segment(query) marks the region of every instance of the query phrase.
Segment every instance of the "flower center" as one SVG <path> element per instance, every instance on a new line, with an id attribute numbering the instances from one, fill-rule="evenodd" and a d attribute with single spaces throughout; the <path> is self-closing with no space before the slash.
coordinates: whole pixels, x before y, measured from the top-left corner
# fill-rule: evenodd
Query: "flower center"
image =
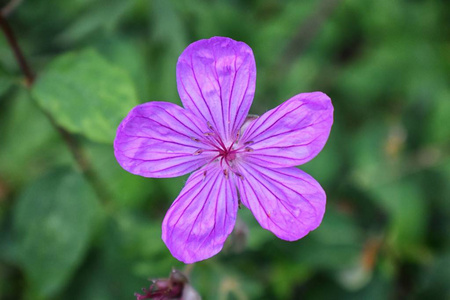
<path id="1" fill-rule="evenodd" d="M 228 147 L 230 148 L 223 148 L 218 151 L 221 159 L 226 160 L 227 163 L 231 163 L 232 161 L 236 159 L 236 155 L 238 151 L 232 148 L 232 146 Z"/>
<path id="2" fill-rule="evenodd" d="M 248 152 L 252 152 L 253 150 L 252 148 L 248 147 L 248 143 L 243 144 L 245 145 L 240 145 L 238 137 L 227 147 L 223 145 L 226 145 L 222 142 L 220 146 L 217 147 L 217 155 L 215 158 L 215 160 L 219 161 L 220 165 L 223 168 L 224 174 L 228 179 L 228 173 L 231 172 L 235 173 L 239 176 L 241 176 L 236 169 L 236 165 L 241 158 L 241 154 Z"/>
<path id="3" fill-rule="evenodd" d="M 228 179 L 230 171 L 240 178 L 243 178 L 241 174 L 237 171 L 236 165 L 241 159 L 241 155 L 247 152 L 253 152 L 253 148 L 249 147 L 254 141 L 248 141 L 244 143 L 240 140 L 240 134 L 236 134 L 235 138 L 231 141 L 224 141 L 218 133 L 208 121 L 208 126 L 211 130 L 211 132 L 207 132 L 203 134 L 203 137 L 199 138 L 191 137 L 192 140 L 201 143 L 208 147 L 201 149 L 199 149 L 192 154 L 195 155 L 199 155 L 203 153 L 214 153 L 214 155 L 208 163 L 209 164 L 213 162 L 218 162 L 223 171 L 224 176 Z M 206 170 L 205 175 L 206 177 Z"/>

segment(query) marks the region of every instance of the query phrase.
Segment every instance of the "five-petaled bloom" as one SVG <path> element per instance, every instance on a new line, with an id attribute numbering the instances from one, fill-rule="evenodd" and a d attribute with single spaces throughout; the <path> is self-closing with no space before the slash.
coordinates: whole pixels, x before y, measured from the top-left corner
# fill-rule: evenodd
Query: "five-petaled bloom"
<path id="1" fill-rule="evenodd" d="M 174 257 L 186 263 L 191 263 L 209 258 L 221 250 L 227 237 L 233 230 L 240 201 L 251 210 L 260 225 L 282 239 L 292 241 L 300 239 L 319 226 L 325 211 L 326 195 L 319 183 L 309 175 L 295 167 L 309 161 L 319 153 L 327 141 L 333 121 L 333 107 L 329 97 L 320 92 L 298 94 L 275 108 L 256 118 L 247 117 L 254 96 L 256 76 L 256 66 L 251 48 L 246 44 L 222 36 L 195 42 L 186 48 L 179 58 L 177 65 L 177 87 L 184 108 L 168 102 L 151 102 L 136 106 L 120 124 L 114 144 L 116 157 L 121 166 L 131 173 L 147 177 L 173 177 L 183 175 L 193 171 L 181 192 L 168 211 L 162 224 L 162 238 Z"/>

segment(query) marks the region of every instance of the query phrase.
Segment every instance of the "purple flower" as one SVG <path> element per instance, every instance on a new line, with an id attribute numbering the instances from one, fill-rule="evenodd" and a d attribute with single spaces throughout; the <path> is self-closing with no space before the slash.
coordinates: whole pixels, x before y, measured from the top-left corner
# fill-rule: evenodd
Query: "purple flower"
<path id="1" fill-rule="evenodd" d="M 184 108 L 168 102 L 151 102 L 136 106 L 120 124 L 114 144 L 116 157 L 121 166 L 131 173 L 147 177 L 169 177 L 180 176 L 193 171 L 181 192 L 168 211 L 162 224 L 162 238 L 174 257 L 186 263 L 191 263 L 209 258 L 219 252 L 235 224 L 239 201 L 250 209 L 262 227 L 272 232 L 281 239 L 292 241 L 300 239 L 319 226 L 325 211 L 326 195 L 319 183 L 309 175 L 295 167 L 309 161 L 319 153 L 327 141 L 333 121 L 333 107 L 328 96 L 320 92 L 298 94 L 275 108 L 256 118 L 247 117 L 254 96 L 256 76 L 256 66 L 251 48 L 246 44 L 222 36 L 195 42 L 185 49 L 177 62 L 177 87 Z"/>

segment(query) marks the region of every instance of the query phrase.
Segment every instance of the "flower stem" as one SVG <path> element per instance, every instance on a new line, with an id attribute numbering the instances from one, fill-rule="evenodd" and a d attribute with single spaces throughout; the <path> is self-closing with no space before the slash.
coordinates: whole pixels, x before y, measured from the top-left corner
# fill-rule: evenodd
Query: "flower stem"
<path id="1" fill-rule="evenodd" d="M 99 177 L 93 168 L 91 163 L 81 144 L 74 134 L 72 134 L 62 127 L 58 125 L 52 116 L 45 111 L 38 105 L 39 108 L 45 115 L 48 118 L 52 125 L 58 132 L 67 146 L 81 171 L 90 184 L 101 201 L 105 203 L 111 198 L 110 195 L 109 190 L 105 188 Z M 26 86 L 30 89 L 35 80 L 35 76 L 26 60 L 14 34 L 3 14 L 3 9 L 0 18 L 0 27 L 5 35 L 19 65 L 26 79 Z"/>
<path id="2" fill-rule="evenodd" d="M 20 48 L 13 32 L 7 21 L 4 17 L 2 12 L 0 15 L 0 25 L 1 29 L 4 33 L 7 40 L 22 71 L 25 76 L 27 86 L 29 87 L 33 84 L 35 77 L 24 56 Z"/>

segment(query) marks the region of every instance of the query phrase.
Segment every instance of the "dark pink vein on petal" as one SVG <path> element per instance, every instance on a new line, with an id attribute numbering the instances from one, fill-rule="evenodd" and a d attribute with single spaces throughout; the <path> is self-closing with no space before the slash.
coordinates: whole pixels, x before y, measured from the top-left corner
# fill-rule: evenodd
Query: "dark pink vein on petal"
<path id="1" fill-rule="evenodd" d="M 252 143 L 252 147 L 255 151 L 248 154 L 250 154 L 258 155 L 260 154 L 255 152 L 258 151 L 258 150 L 263 151 L 265 151 L 269 149 L 284 149 L 298 147 L 307 146 L 313 143 L 320 138 L 322 138 L 322 136 L 320 133 L 319 135 L 306 143 L 302 144 L 298 144 L 286 146 L 264 146 L 266 147 L 259 149 L 261 148 L 254 147 Z M 260 141 L 256 142 L 254 144 L 260 143 Z"/>
<path id="2" fill-rule="evenodd" d="M 136 116 L 132 118 L 141 118 L 150 120 L 150 121 L 155 123 L 159 125 L 164 128 L 165 128 L 169 130 L 185 137 L 188 139 L 190 139 L 190 136 L 182 132 L 174 130 L 173 128 L 164 124 L 160 122 L 145 116 Z"/>
<path id="3" fill-rule="evenodd" d="M 175 223 L 171 227 L 171 231 L 170 235 L 172 235 L 175 228 L 180 220 L 184 215 L 186 211 L 192 204 L 202 192 L 206 187 L 206 183 L 205 185 L 201 187 L 201 189 L 197 192 L 195 196 L 191 197 L 191 199 L 189 203 L 186 207 L 184 207 L 182 211 L 179 215 Z M 173 206 L 174 205 L 179 202 L 182 201 L 182 198 L 189 194 L 190 194 L 190 192 L 196 188 L 198 184 L 201 184 L 199 182 L 195 184 L 188 190 L 179 195 L 178 199 L 174 202 Z M 198 176 L 203 176 L 200 173 L 196 175 Z M 192 180 L 197 180 L 197 178 L 192 178 Z"/>
<path id="4" fill-rule="evenodd" d="M 214 212 L 214 223 L 213 227 L 210 231 L 209 233 L 198 246 L 197 249 L 201 249 L 201 248 L 209 238 L 213 232 L 214 232 L 216 227 L 217 213 L 218 202 L 222 200 L 222 201 L 225 200 L 220 198 L 220 193 L 222 189 L 223 183 L 223 177 L 221 181 L 218 185 L 219 185 L 219 190 L 217 193 L 216 201 L 213 203 L 215 203 Z M 191 228 L 191 231 L 197 221 L 197 217 Z M 219 173 L 214 182 L 218 181 L 217 180 L 217 177 L 221 174 Z M 204 211 L 200 212 L 203 213 L 203 212 Z"/>
<path id="5" fill-rule="evenodd" d="M 180 120 L 174 115 L 171 113 L 167 111 L 168 114 L 175 120 L 185 128 L 189 130 L 197 135 L 201 135 L 199 134 L 203 133 L 201 129 L 200 129 L 196 123 L 197 122 L 189 122 L 192 123 L 198 130 L 198 132 L 195 132 L 192 128 L 188 127 L 185 123 Z M 192 121 L 191 119 L 190 121 Z"/>
<path id="6" fill-rule="evenodd" d="M 257 144 L 269 139 L 282 135 L 287 134 L 305 129 L 306 128 L 322 123 L 328 120 L 329 119 L 324 119 L 319 122 L 311 124 L 306 125 L 300 128 L 297 128 L 293 129 L 283 132 L 272 135 L 269 135 L 261 140 L 257 140 L 257 138 L 256 137 L 261 134 L 259 134 L 254 138 L 251 139 L 254 141 L 253 145 Z M 321 136 L 321 133 L 320 134 Z"/>
<path id="7" fill-rule="evenodd" d="M 250 73 L 247 80 L 246 88 L 243 94 L 243 97 L 239 104 L 238 108 L 237 108 L 233 123 L 233 131 L 237 130 L 240 128 L 236 129 L 236 120 L 238 119 L 238 115 L 239 117 L 238 125 L 242 125 L 246 117 L 246 114 L 244 114 L 240 113 L 240 112 L 242 105 L 245 101 L 245 100 L 250 83 L 251 78 Z M 240 66 L 239 69 L 241 68 Z"/>
<path id="8" fill-rule="evenodd" d="M 275 198 L 274 201 L 277 207 L 279 207 L 279 202 L 284 207 L 295 220 L 297 220 L 298 216 L 297 218 L 284 204 L 281 198 L 278 197 L 272 190 L 272 189 L 267 186 L 267 185 L 257 178 L 259 176 L 256 176 L 252 175 L 253 179 L 259 183 L 261 185 Z M 285 213 L 278 214 L 282 216 L 286 224 L 290 224 L 289 223 L 284 214 Z M 266 177 L 280 184 L 282 184 L 280 182 L 272 178 L 268 177 Z M 255 169 L 254 169 L 257 173 L 262 174 L 262 173 Z M 279 188 L 276 189 L 280 190 Z M 294 193 L 298 194 L 297 192 Z M 302 223 L 304 222 L 299 221 Z M 269 181 L 268 181 L 269 183 L 271 182 Z M 270 216 L 269 219 L 271 219 Z"/>
<path id="9" fill-rule="evenodd" d="M 206 100 L 200 87 L 200 85 L 197 78 L 194 67 L 193 62 L 192 53 L 190 56 L 191 59 L 190 64 L 193 76 L 200 93 L 201 97 L 207 108 L 212 122 L 214 123 L 215 127 L 216 129 L 217 127 L 217 123 L 216 125 L 215 119 Z"/>
<path id="10" fill-rule="evenodd" d="M 267 216 L 269 216 L 269 215 L 266 210 L 264 205 L 262 205 L 260 200 L 255 190 L 254 189 L 252 184 L 248 183 L 247 182 L 247 187 L 250 187 L 251 191 L 252 190 L 254 197 L 258 201 L 259 205 Z M 266 218 L 270 220 L 270 222 L 283 231 L 287 233 L 290 233 L 283 228 L 282 228 L 277 224 L 270 218 Z M 250 196 L 249 198 L 248 196 L 247 202 L 251 207 L 251 204 L 249 204 L 253 201 L 249 201 Z M 247 174 L 254 178 L 254 176 L 249 173 Z M 246 189 L 243 190 L 246 191 Z"/>
<path id="11" fill-rule="evenodd" d="M 239 71 L 236 66 L 237 57 L 236 50 L 233 46 L 234 58 L 234 74 L 230 92 L 228 104 L 227 124 L 227 132 L 229 135 L 233 135 L 234 133 L 234 128 L 230 128 L 231 124 L 231 104 L 233 97 L 235 83 L 236 77 Z M 239 112 L 237 110 L 235 114 L 234 113 L 234 118 L 236 118 Z"/>
<path id="12" fill-rule="evenodd" d="M 305 203 L 307 203 L 314 211 L 317 217 L 317 211 L 315 206 L 309 201 L 299 192 L 290 187 L 282 182 L 261 172 L 253 168 L 251 168 L 257 172 L 268 181 L 272 180 L 276 182 L 285 188 L 293 192 L 301 197 Z M 275 197 L 279 199 L 283 206 L 287 209 L 282 200 L 272 193 Z M 277 173 L 286 176 L 286 173 L 276 172 Z M 307 182 L 301 178 L 297 177 L 295 178 L 299 179 L 305 182 Z M 259 180 L 255 178 L 258 182 L 260 182 Z M 301 221 L 300 221 L 300 222 L 304 223 Z M 309 182 L 308 183 L 311 185 Z"/>
<path id="13" fill-rule="evenodd" d="M 225 132 L 226 135 L 226 131 L 224 116 L 223 97 L 222 92 L 222 88 L 217 71 L 217 61 L 214 47 L 212 47 L 212 52 L 214 60 L 214 73 L 215 79 L 217 82 L 219 89 L 219 100 L 221 107 L 221 112 L 223 129 Z"/>
<path id="14" fill-rule="evenodd" d="M 213 189 L 211 187 L 206 197 L 205 196 L 205 201 L 204 201 L 200 210 L 197 214 L 195 219 L 194 222 L 192 222 L 191 228 L 187 237 L 185 240 L 188 241 L 191 235 L 192 231 L 193 228 L 197 221 L 199 217 L 202 213 L 206 204 L 208 201 L 210 196 Z M 210 179 L 207 184 L 204 185 L 201 190 L 202 191 L 208 186 L 212 185 L 211 182 L 216 182 L 219 175 L 219 171 L 218 173 L 215 180 Z M 194 198 L 192 199 L 196 199 L 199 194 L 199 192 Z M 176 224 L 177 224 L 179 220 L 178 219 Z M 185 211 L 184 209 L 183 213 L 184 215 L 184 211 Z M 190 205 L 192 202 L 189 204 Z"/>
<path id="15" fill-rule="evenodd" d="M 264 122 L 268 119 L 274 114 L 281 108 L 281 105 L 279 105 L 268 115 L 263 115 L 254 121 L 248 126 L 242 139 L 245 140 L 249 139 L 248 136 L 250 136 L 254 134 L 254 130 L 255 131 L 259 129 L 265 125 Z M 261 123 L 259 126 L 254 129 L 257 123 Z M 262 130 L 265 131 L 266 129 Z"/>
<path id="16" fill-rule="evenodd" d="M 129 135 L 125 133 L 121 133 L 125 135 L 125 136 L 134 137 L 135 137 L 139 139 L 153 140 L 158 141 L 162 143 L 168 143 L 191 148 L 198 149 L 198 146 L 190 145 L 177 142 L 169 140 L 163 140 L 158 138 L 152 137 L 139 136 L 135 136 Z M 120 149 L 119 151 L 124 151 L 141 148 L 139 147 L 135 148 L 127 148 L 124 150 Z M 126 141 L 118 143 L 116 144 L 126 144 L 130 143 L 129 139 L 128 141 Z"/>
<path id="17" fill-rule="evenodd" d="M 296 110 L 302 107 L 305 103 L 301 103 L 301 104 L 285 113 L 281 116 L 279 117 L 270 124 L 270 126 L 266 126 L 265 125 L 263 130 L 262 127 L 264 126 L 258 126 L 260 127 L 255 128 L 254 132 L 251 132 L 257 121 L 251 124 L 252 128 L 250 128 L 246 131 L 248 132 L 247 136 L 251 136 L 259 129 L 266 131 L 270 130 L 273 126 L 286 116 L 291 113 L 292 113 Z M 269 115 L 263 120 L 266 121 L 282 107 L 282 105 L 280 105 Z M 261 134 L 262 133 L 258 133 L 257 135 Z M 266 125 L 263 123 L 262 123 L 262 124 Z"/>

